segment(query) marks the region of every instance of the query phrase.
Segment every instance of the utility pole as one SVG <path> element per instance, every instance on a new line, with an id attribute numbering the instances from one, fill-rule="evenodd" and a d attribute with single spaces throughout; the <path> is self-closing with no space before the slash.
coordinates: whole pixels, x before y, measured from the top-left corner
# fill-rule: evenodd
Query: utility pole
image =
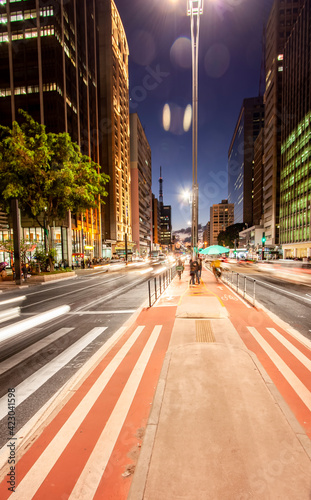
<path id="1" fill-rule="evenodd" d="M 13 226 L 13 233 L 14 255 L 15 279 L 17 285 L 22 285 L 21 274 L 21 262 L 20 239 L 20 215 L 18 203 L 18 199 L 14 197 L 11 201 L 11 210 Z"/>
<path id="2" fill-rule="evenodd" d="M 125 235 L 125 260 L 127 266 L 128 260 L 128 236 L 126 232 Z"/>
<path id="3" fill-rule="evenodd" d="M 192 58 L 192 113 L 193 117 L 192 122 L 192 171 L 193 175 L 192 184 L 192 240 L 192 250 L 193 258 L 196 258 L 198 243 L 198 214 L 199 190 L 197 180 L 197 164 L 198 120 L 198 48 L 199 38 L 200 16 L 203 12 L 203 0 L 188 0 L 188 4 L 187 13 L 191 21 L 191 36 Z"/>

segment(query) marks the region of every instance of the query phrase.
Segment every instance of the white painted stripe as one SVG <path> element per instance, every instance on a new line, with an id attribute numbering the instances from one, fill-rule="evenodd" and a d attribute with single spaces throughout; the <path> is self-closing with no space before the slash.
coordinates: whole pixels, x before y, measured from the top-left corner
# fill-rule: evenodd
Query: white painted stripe
<path id="1" fill-rule="evenodd" d="M 47 346 L 61 337 L 73 330 L 73 328 L 61 328 L 61 329 L 35 343 L 25 349 L 19 353 L 16 354 L 4 361 L 0 363 L 0 375 L 9 370 L 29 357 L 33 355 L 38 353 L 41 349 Z"/>
<path id="2" fill-rule="evenodd" d="M 285 338 L 279 332 L 273 328 L 268 328 L 266 329 L 272 333 L 289 351 L 304 365 L 311 373 L 311 360 L 310 360 L 298 349 Z"/>
<path id="3" fill-rule="evenodd" d="M 133 400 L 143 375 L 161 331 L 162 326 L 155 326 L 151 335 L 124 388 L 117 403 L 112 412 L 103 431 L 96 444 L 69 498 L 71 500 L 87 499 L 91 500 L 94 496 L 107 465 Z"/>
<path id="4" fill-rule="evenodd" d="M 125 314 L 132 313 L 136 312 L 136 309 L 132 309 L 128 310 L 120 310 L 100 311 L 73 311 L 68 314 L 75 315 L 80 315 L 78 316 L 87 315 L 98 315 L 117 314 Z"/>
<path id="5" fill-rule="evenodd" d="M 0 323 L 3 322 L 7 321 L 14 318 L 19 317 L 20 313 L 20 307 L 14 307 L 16 308 L 12 308 L 5 310 L 7 311 L 0 312 Z"/>
<path id="6" fill-rule="evenodd" d="M 23 296 L 19 296 L 14 298 L 5 300 L 0 302 L 0 307 L 1 307 L 7 304 L 15 302 L 22 301 L 26 299 L 26 297 L 24 294 Z"/>
<path id="7" fill-rule="evenodd" d="M 15 491 L 17 497 L 28 499 L 33 497 L 60 456 L 95 403 L 114 373 L 141 333 L 145 326 L 138 326 L 126 343 L 122 347 L 91 388 L 83 399 L 54 438 L 45 449 L 34 465 L 19 484 Z"/>
<path id="8" fill-rule="evenodd" d="M 310 411 L 311 411 L 311 393 L 300 380 L 292 371 L 281 358 L 262 337 L 257 330 L 253 327 L 247 327 L 250 332 L 254 337 L 272 361 L 293 389 Z"/>
<path id="9" fill-rule="evenodd" d="M 71 306 L 65 305 L 56 308 L 34 316 L 30 318 L 23 320 L 6 327 L 0 328 L 0 342 L 7 339 L 26 331 L 36 326 L 40 325 L 69 312 Z"/>
<path id="10" fill-rule="evenodd" d="M 64 398 L 79 385 L 89 371 L 94 369 L 94 367 L 107 352 L 111 349 L 113 345 L 119 341 L 120 337 L 124 334 L 126 327 L 123 326 L 118 329 L 92 357 L 63 385 L 45 404 L 18 432 L 19 447 L 25 443 L 30 435 L 33 435 L 35 429 L 38 428 L 38 423 L 41 419 L 46 420 L 58 405 L 63 402 Z M 7 446 L 5 445 L 0 450 L 0 471 L 7 463 Z M 3 479 L 0 475 L 0 481 Z"/>
<path id="11" fill-rule="evenodd" d="M 38 389 L 58 371 L 62 368 L 69 362 L 87 346 L 98 337 L 101 333 L 107 329 L 107 327 L 98 327 L 93 329 L 55 358 L 22 382 L 15 388 L 16 404 L 19 405 L 24 401 Z M 0 399 L 0 420 L 7 415 L 7 394 Z"/>

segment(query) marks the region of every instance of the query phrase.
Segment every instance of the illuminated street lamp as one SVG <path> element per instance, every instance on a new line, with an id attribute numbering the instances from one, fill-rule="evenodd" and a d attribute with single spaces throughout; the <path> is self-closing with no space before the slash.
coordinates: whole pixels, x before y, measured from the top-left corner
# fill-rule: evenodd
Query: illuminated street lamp
<path id="1" fill-rule="evenodd" d="M 193 256 L 194 258 L 196 256 L 198 243 L 198 215 L 199 193 L 197 179 L 197 153 L 198 131 L 198 50 L 199 34 L 200 16 L 203 12 L 203 0 L 187 0 L 187 13 L 190 17 L 191 25 L 192 66 L 192 111 L 193 115 L 192 124 L 192 172 L 193 176 L 192 181 L 192 224 L 191 241 Z"/>

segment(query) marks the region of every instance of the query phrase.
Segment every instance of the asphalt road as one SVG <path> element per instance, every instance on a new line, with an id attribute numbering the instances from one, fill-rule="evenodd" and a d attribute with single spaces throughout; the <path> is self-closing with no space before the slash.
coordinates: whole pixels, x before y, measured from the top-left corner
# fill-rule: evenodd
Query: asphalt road
<path id="1" fill-rule="evenodd" d="M 263 272 L 257 272 L 252 268 L 248 270 L 235 267 L 233 274 L 229 271 L 229 281 L 233 283 L 234 289 L 236 289 L 238 280 L 237 271 L 239 275 L 239 290 L 243 291 L 246 286 L 246 292 L 249 297 L 253 297 L 254 291 L 254 280 L 255 282 L 255 294 L 256 300 L 269 310 L 302 334 L 307 338 L 311 340 L 311 315 L 310 311 L 311 301 L 311 279 L 309 284 L 296 283 L 288 281 L 279 277 L 273 277 Z"/>
<path id="2" fill-rule="evenodd" d="M 18 299 L 11 304 L 20 307 L 20 316 L 8 321 L 2 322 L 0 326 L 0 448 L 8 441 L 7 393 L 9 388 L 15 388 L 16 399 L 15 420 L 16 424 L 15 432 L 19 432 L 23 427 L 98 350 L 129 318 L 141 305 L 147 305 L 148 293 L 147 280 L 168 268 L 161 263 L 153 266 L 147 265 L 122 267 L 116 265 L 107 271 L 99 269 L 81 272 L 76 278 L 42 285 L 33 285 L 19 291 L 1 295 L 0 301 Z M 67 305 L 67 312 L 47 322 L 18 333 L 14 332 L 13 327 L 18 328 L 25 321 L 38 318 L 39 315 Z M 10 329 L 7 336 L 5 328 Z M 5 307 L 12 306 L 5 303 Z"/>

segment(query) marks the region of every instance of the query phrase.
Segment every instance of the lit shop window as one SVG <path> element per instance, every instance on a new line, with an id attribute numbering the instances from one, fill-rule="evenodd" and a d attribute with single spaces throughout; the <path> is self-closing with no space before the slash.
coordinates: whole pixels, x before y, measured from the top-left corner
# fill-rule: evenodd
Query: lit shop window
<path id="1" fill-rule="evenodd" d="M 2 15 L 1 15 L 0 19 L 0 23 L 2 24 L 6 24 L 7 22 L 7 16 L 8 15 L 4 14 Z"/>

